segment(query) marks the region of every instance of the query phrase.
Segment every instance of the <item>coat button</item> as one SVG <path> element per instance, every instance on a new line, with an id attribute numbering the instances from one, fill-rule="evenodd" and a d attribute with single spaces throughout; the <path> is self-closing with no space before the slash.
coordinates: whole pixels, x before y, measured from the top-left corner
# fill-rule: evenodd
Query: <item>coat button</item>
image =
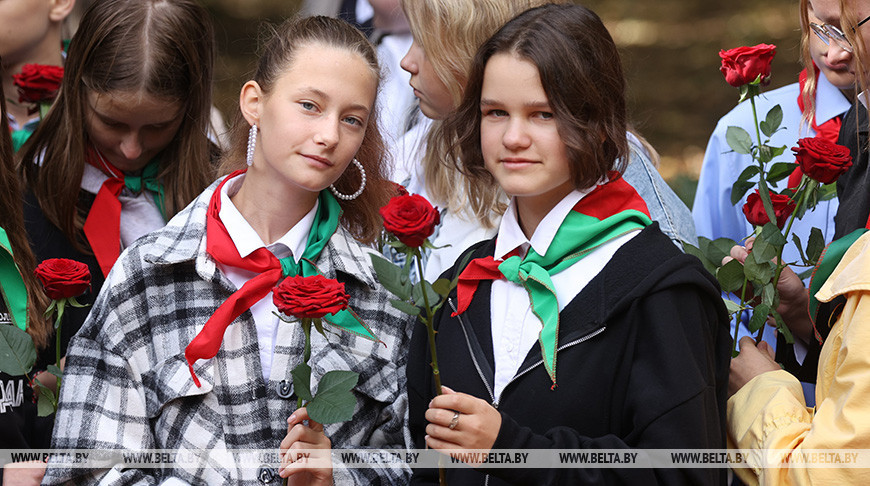
<path id="1" fill-rule="evenodd" d="M 279 397 L 286 399 L 290 398 L 293 394 L 293 385 L 286 380 L 282 380 L 281 382 L 276 385 L 276 391 Z"/>
<path id="2" fill-rule="evenodd" d="M 274 470 L 266 465 L 261 465 L 258 469 L 257 473 L 257 477 L 260 482 L 264 484 L 269 484 L 274 483 L 279 476 L 277 474 Z"/>

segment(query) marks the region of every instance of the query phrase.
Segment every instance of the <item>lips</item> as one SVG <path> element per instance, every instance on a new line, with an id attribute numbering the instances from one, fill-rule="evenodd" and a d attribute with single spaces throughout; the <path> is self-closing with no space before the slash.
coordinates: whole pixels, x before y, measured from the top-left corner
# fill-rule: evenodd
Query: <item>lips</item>
<path id="1" fill-rule="evenodd" d="M 333 163 L 328 159 L 320 156 L 307 154 L 302 154 L 302 156 L 309 159 L 329 167 L 333 166 Z"/>

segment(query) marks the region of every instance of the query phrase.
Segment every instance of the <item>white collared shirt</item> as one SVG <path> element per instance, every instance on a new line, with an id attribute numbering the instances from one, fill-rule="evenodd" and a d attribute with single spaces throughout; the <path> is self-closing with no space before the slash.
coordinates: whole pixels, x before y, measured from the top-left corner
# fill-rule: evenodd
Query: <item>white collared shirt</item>
<path id="1" fill-rule="evenodd" d="M 165 226 L 166 222 L 151 192 L 143 190 L 137 195 L 125 187 L 118 196 L 118 200 L 121 204 L 120 227 L 121 251 L 129 246 L 139 238 Z M 109 177 L 99 169 L 89 164 L 85 164 L 80 188 L 88 192 L 96 195 L 104 183 Z"/>
<path id="2" fill-rule="evenodd" d="M 503 279 L 493 280 L 491 296 L 491 326 L 495 367 L 494 393 L 497 400 L 506 386 L 518 371 L 528 352 L 535 346 L 542 328 L 541 321 L 532 313 L 528 292 L 520 285 Z M 500 225 L 494 253 L 496 259 L 501 259 L 516 248 L 520 246 L 520 255 L 525 256 L 531 246 L 539 255 L 545 255 L 562 223 L 576 204 L 595 188 L 572 191 L 551 210 L 538 225 L 531 239 L 526 238 L 519 224 L 516 213 L 516 199 L 512 199 Z M 638 234 L 638 230 L 618 237 L 602 245 L 566 269 L 551 276 L 554 285 L 560 313 L 599 272 L 622 245 Z"/>
<path id="3" fill-rule="evenodd" d="M 229 198 L 237 193 L 246 175 L 242 174 L 226 182 L 221 189 L 221 207 L 219 216 L 241 257 L 246 257 L 259 248 L 265 248 L 274 254 L 278 259 L 290 256 L 298 263 L 306 247 L 308 236 L 313 224 L 319 202 L 295 225 L 287 233 L 270 245 L 266 245 Z M 256 326 L 261 364 L 264 380 L 268 380 L 270 374 L 278 328 L 282 321 L 275 315 L 277 309 L 272 300 L 271 292 L 250 308 Z M 237 288 L 241 288 L 246 282 L 259 274 L 247 270 L 218 263 L 219 268 Z"/>

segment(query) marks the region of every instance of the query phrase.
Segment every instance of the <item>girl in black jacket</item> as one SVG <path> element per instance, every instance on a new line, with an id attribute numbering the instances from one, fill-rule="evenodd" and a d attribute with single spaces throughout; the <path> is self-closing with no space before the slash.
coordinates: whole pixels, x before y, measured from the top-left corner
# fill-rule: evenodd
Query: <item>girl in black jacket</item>
<path id="1" fill-rule="evenodd" d="M 471 247 L 469 264 L 449 270 L 447 276 L 460 282 L 436 317 L 436 338 L 443 393 L 435 397 L 425 329 L 416 327 L 407 365 L 411 429 L 416 446 L 437 449 L 511 450 L 578 449 L 716 449 L 725 447 L 724 420 L 729 353 L 727 317 L 717 284 L 694 257 L 683 255 L 651 221 L 645 203 L 619 175 L 627 154 L 624 80 L 616 47 L 597 15 L 578 5 L 548 5 L 522 13 L 493 36 L 476 54 L 463 103 L 438 134 L 459 141 L 452 162 L 468 176 L 471 206 L 482 203 L 476 196 L 487 184 L 498 183 L 512 199 L 495 239 Z M 726 469 L 566 468 L 538 461 L 516 469 L 472 461 L 469 468 L 447 468 L 448 484 L 725 484 Z M 415 482 L 435 482 L 434 471 L 417 470 Z"/>

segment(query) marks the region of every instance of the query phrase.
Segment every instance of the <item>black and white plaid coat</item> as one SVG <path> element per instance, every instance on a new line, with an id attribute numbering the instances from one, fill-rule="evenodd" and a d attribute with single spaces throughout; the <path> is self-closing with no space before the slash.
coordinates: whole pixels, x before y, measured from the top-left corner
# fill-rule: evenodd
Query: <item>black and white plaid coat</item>
<path id="1" fill-rule="evenodd" d="M 228 327 L 216 358 L 198 361 L 193 367 L 203 386 L 196 388 L 182 353 L 216 308 L 236 290 L 205 252 L 205 213 L 216 182 L 163 228 L 137 241 L 120 256 L 81 331 L 70 342 L 52 447 L 66 449 L 175 449 L 197 451 L 252 449 L 276 450 L 287 431 L 287 419 L 296 407 L 296 395 L 284 399 L 291 369 L 301 361 L 304 341 L 301 326 L 294 323 L 280 324 L 269 382 L 263 381 L 255 325 L 248 310 Z M 342 332 L 330 335 L 329 341 L 312 331 L 312 383 L 333 368 L 359 372 L 354 419 L 324 428 L 334 448 L 404 448 L 410 443 L 408 434 L 405 365 L 412 320 L 389 305 L 390 293 L 377 284 L 368 254 L 373 251 L 360 245 L 342 228 L 337 229 L 316 263 L 324 275 L 345 282 L 351 306 L 385 344 L 376 343 Z M 44 485 L 69 481 L 108 484 L 157 484 L 171 476 L 192 484 L 235 484 L 279 481 L 273 469 L 237 468 L 230 464 L 177 464 L 166 469 L 127 469 L 121 464 L 98 470 L 48 466 Z M 407 468 L 334 469 L 336 484 L 404 484 L 411 473 Z"/>

